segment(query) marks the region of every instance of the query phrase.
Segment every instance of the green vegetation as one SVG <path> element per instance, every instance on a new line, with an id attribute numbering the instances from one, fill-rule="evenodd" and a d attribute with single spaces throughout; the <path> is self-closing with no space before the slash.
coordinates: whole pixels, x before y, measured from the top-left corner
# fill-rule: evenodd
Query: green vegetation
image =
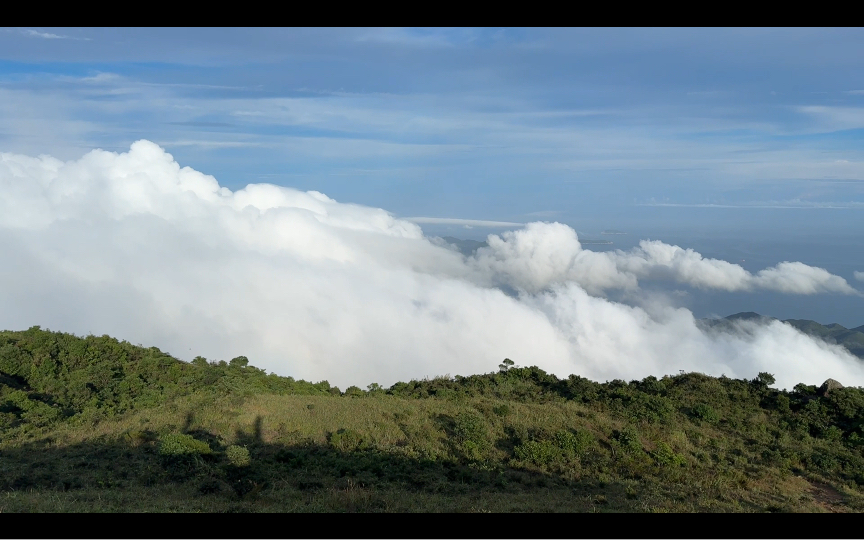
<path id="1" fill-rule="evenodd" d="M 390 389 L 375 384 L 342 392 L 325 382 L 312 383 L 266 373 L 241 356 L 228 362 L 182 362 L 154 348 L 139 347 L 107 337 L 80 337 L 33 328 L 22 332 L 0 332 L 0 511 L 375 511 L 605 511 L 672 512 L 857 511 L 864 509 L 864 390 L 831 384 L 819 388 L 804 381 L 789 392 L 773 390 L 774 376 L 763 372 L 751 381 L 691 373 L 632 381 L 596 382 L 574 375 L 562 380 L 536 367 L 519 367 L 507 359 L 491 374 L 395 383 Z"/>

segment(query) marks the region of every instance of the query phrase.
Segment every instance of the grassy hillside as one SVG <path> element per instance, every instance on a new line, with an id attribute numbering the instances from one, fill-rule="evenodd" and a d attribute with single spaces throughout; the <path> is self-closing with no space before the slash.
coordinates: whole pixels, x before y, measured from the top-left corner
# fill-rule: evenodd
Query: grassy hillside
<path id="1" fill-rule="evenodd" d="M 703 511 L 858 511 L 862 509 L 864 389 L 842 388 L 825 393 L 803 383 L 790 392 L 772 390 L 773 377 L 766 373 L 752 381 L 710 377 L 696 373 L 641 381 L 597 383 L 574 375 L 562 380 L 533 367 L 520 369 L 507 360 L 495 373 L 399 383 L 388 389 L 378 387 L 339 389 L 264 373 L 241 356 L 228 362 L 182 362 L 154 348 L 138 347 L 106 337 L 78 337 L 34 328 L 23 332 L 0 332 L 0 511 L 391 511 Z"/>

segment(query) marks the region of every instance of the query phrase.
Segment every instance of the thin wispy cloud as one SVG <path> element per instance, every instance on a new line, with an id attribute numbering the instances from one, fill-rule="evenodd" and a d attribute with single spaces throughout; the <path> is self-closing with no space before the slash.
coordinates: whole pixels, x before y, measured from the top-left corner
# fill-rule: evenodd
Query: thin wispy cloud
<path id="1" fill-rule="evenodd" d="M 161 145 L 169 148 L 174 147 L 186 147 L 190 146 L 210 149 L 225 148 L 242 148 L 265 147 L 265 143 L 241 141 L 228 141 L 206 140 L 178 140 L 174 141 L 168 141 L 160 142 Z"/>
<path id="2" fill-rule="evenodd" d="M 75 37 L 71 36 L 63 35 L 47 32 L 42 32 L 32 29 L 21 29 L 20 32 L 24 35 L 37 38 L 54 40 L 55 39 L 59 39 L 82 40 L 89 41 L 91 38 L 81 37 Z"/>
<path id="3" fill-rule="evenodd" d="M 502 221 L 478 220 L 472 219 L 450 218 L 426 217 L 408 217 L 404 220 L 419 224 L 462 225 L 460 226 L 483 227 L 518 227 L 524 225 L 519 223 Z"/>
<path id="4" fill-rule="evenodd" d="M 853 201 L 849 202 L 815 202 L 791 201 L 789 202 L 759 202 L 739 204 L 699 203 L 679 203 L 657 202 L 647 202 L 637 203 L 636 206 L 658 207 L 703 208 L 755 209 L 753 210 L 764 209 L 864 209 L 864 202 Z"/>

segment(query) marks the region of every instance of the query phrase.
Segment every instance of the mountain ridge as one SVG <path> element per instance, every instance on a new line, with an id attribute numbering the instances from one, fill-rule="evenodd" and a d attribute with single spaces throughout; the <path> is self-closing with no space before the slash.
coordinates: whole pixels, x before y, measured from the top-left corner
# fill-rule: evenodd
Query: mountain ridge
<path id="1" fill-rule="evenodd" d="M 783 320 L 773 317 L 762 315 L 755 312 L 740 312 L 720 319 L 705 318 L 699 320 L 701 324 L 715 330 L 728 331 L 734 330 L 732 323 L 743 320 L 767 323 L 773 321 L 779 321 L 789 325 L 810 336 L 819 338 L 829 343 L 843 346 L 852 354 L 864 360 L 864 325 L 849 329 L 838 323 L 832 323 L 825 325 L 812 320 L 804 319 L 787 319 Z"/>

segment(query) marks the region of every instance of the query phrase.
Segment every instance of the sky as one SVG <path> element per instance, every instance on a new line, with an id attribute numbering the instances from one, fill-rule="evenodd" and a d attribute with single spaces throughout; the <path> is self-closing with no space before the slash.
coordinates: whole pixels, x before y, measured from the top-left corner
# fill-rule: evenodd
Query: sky
<path id="1" fill-rule="evenodd" d="M 521 230 L 563 242 L 568 261 L 521 262 L 524 252 L 504 247 L 440 270 L 439 264 L 415 263 L 421 274 L 455 279 L 465 287 L 501 287 L 525 309 L 553 288 L 576 286 L 592 298 L 611 298 L 649 314 L 655 302 L 702 318 L 750 310 L 781 318 L 807 318 L 854 327 L 864 323 L 864 226 L 864 31 L 855 29 L 137 29 L 0 28 L 0 151 L 6 158 L 6 212 L 31 226 L 6 221 L 5 241 L 21 249 L 22 234 L 49 250 L 60 249 L 46 232 L 61 219 L 83 220 L 76 245 L 89 245 L 100 235 L 79 209 L 98 204 L 119 231 L 128 225 L 124 204 L 167 220 L 199 215 L 191 210 L 163 212 L 187 203 L 163 199 L 170 190 L 125 193 L 117 170 L 152 179 L 167 162 L 211 178 L 234 197 L 263 185 L 278 185 L 278 201 L 314 191 L 365 224 L 347 228 L 381 231 L 379 208 L 402 234 L 484 239 L 491 234 L 509 246 L 508 234 Z M 724 285 L 699 283 L 681 265 L 702 265 L 688 254 L 665 259 L 652 249 L 674 248 L 741 268 L 722 267 Z M 372 248 L 345 248 L 383 264 L 412 257 L 413 248 Z M 36 309 L 28 319 L 7 315 L 23 301 L 7 291 L 5 327 L 18 327 L 60 312 Z M 621 278 L 614 287 L 599 284 L 578 262 L 591 259 Z M 74 207 L 57 201 L 50 181 L 93 198 Z M 273 254 L 281 234 L 274 225 L 261 234 L 276 244 L 251 249 Z M 613 245 L 573 245 L 568 230 L 581 239 L 610 239 Z M 141 335 L 192 350 L 157 329 Z M 796 285 L 778 285 L 781 273 L 795 270 Z M 525 227 L 532 222 L 560 223 L 566 230 Z M 80 298 L 82 283 L 69 281 L 69 300 Z M 575 354 L 559 342 L 559 367 Z M 822 270 L 828 276 L 781 265 L 784 261 Z M 189 238 L 190 245 L 209 246 L 199 230 Z M 74 316 L 55 317 L 56 325 L 74 325 Z M 170 293 L 161 288 L 146 292 L 155 300 Z M 251 204 L 264 214 L 276 202 Z M 312 245 L 298 260 L 316 260 Z M 30 192 L 27 182 L 43 185 L 45 192 Z M 129 327 L 111 327 L 134 340 Z M 116 258 L 103 260 L 103 269 L 119 263 Z M 179 247 L 170 256 L 186 261 Z"/>
<path id="2" fill-rule="evenodd" d="M 678 221 L 730 206 L 753 207 L 753 219 L 773 219 L 768 209 L 825 207 L 861 210 L 864 205 L 862 138 L 864 134 L 864 33 L 859 29 L 177 29 L 79 29 L 23 28 L 0 31 L 0 143 L 6 151 L 73 159 L 90 149 L 122 150 L 141 137 L 159 143 L 183 163 L 213 175 L 231 189 L 262 181 L 321 191 L 339 199 L 385 208 L 399 215 L 523 222 L 541 217 L 615 228 L 615 221 Z M 850 213 L 821 211 L 814 223 L 836 222 Z"/>

